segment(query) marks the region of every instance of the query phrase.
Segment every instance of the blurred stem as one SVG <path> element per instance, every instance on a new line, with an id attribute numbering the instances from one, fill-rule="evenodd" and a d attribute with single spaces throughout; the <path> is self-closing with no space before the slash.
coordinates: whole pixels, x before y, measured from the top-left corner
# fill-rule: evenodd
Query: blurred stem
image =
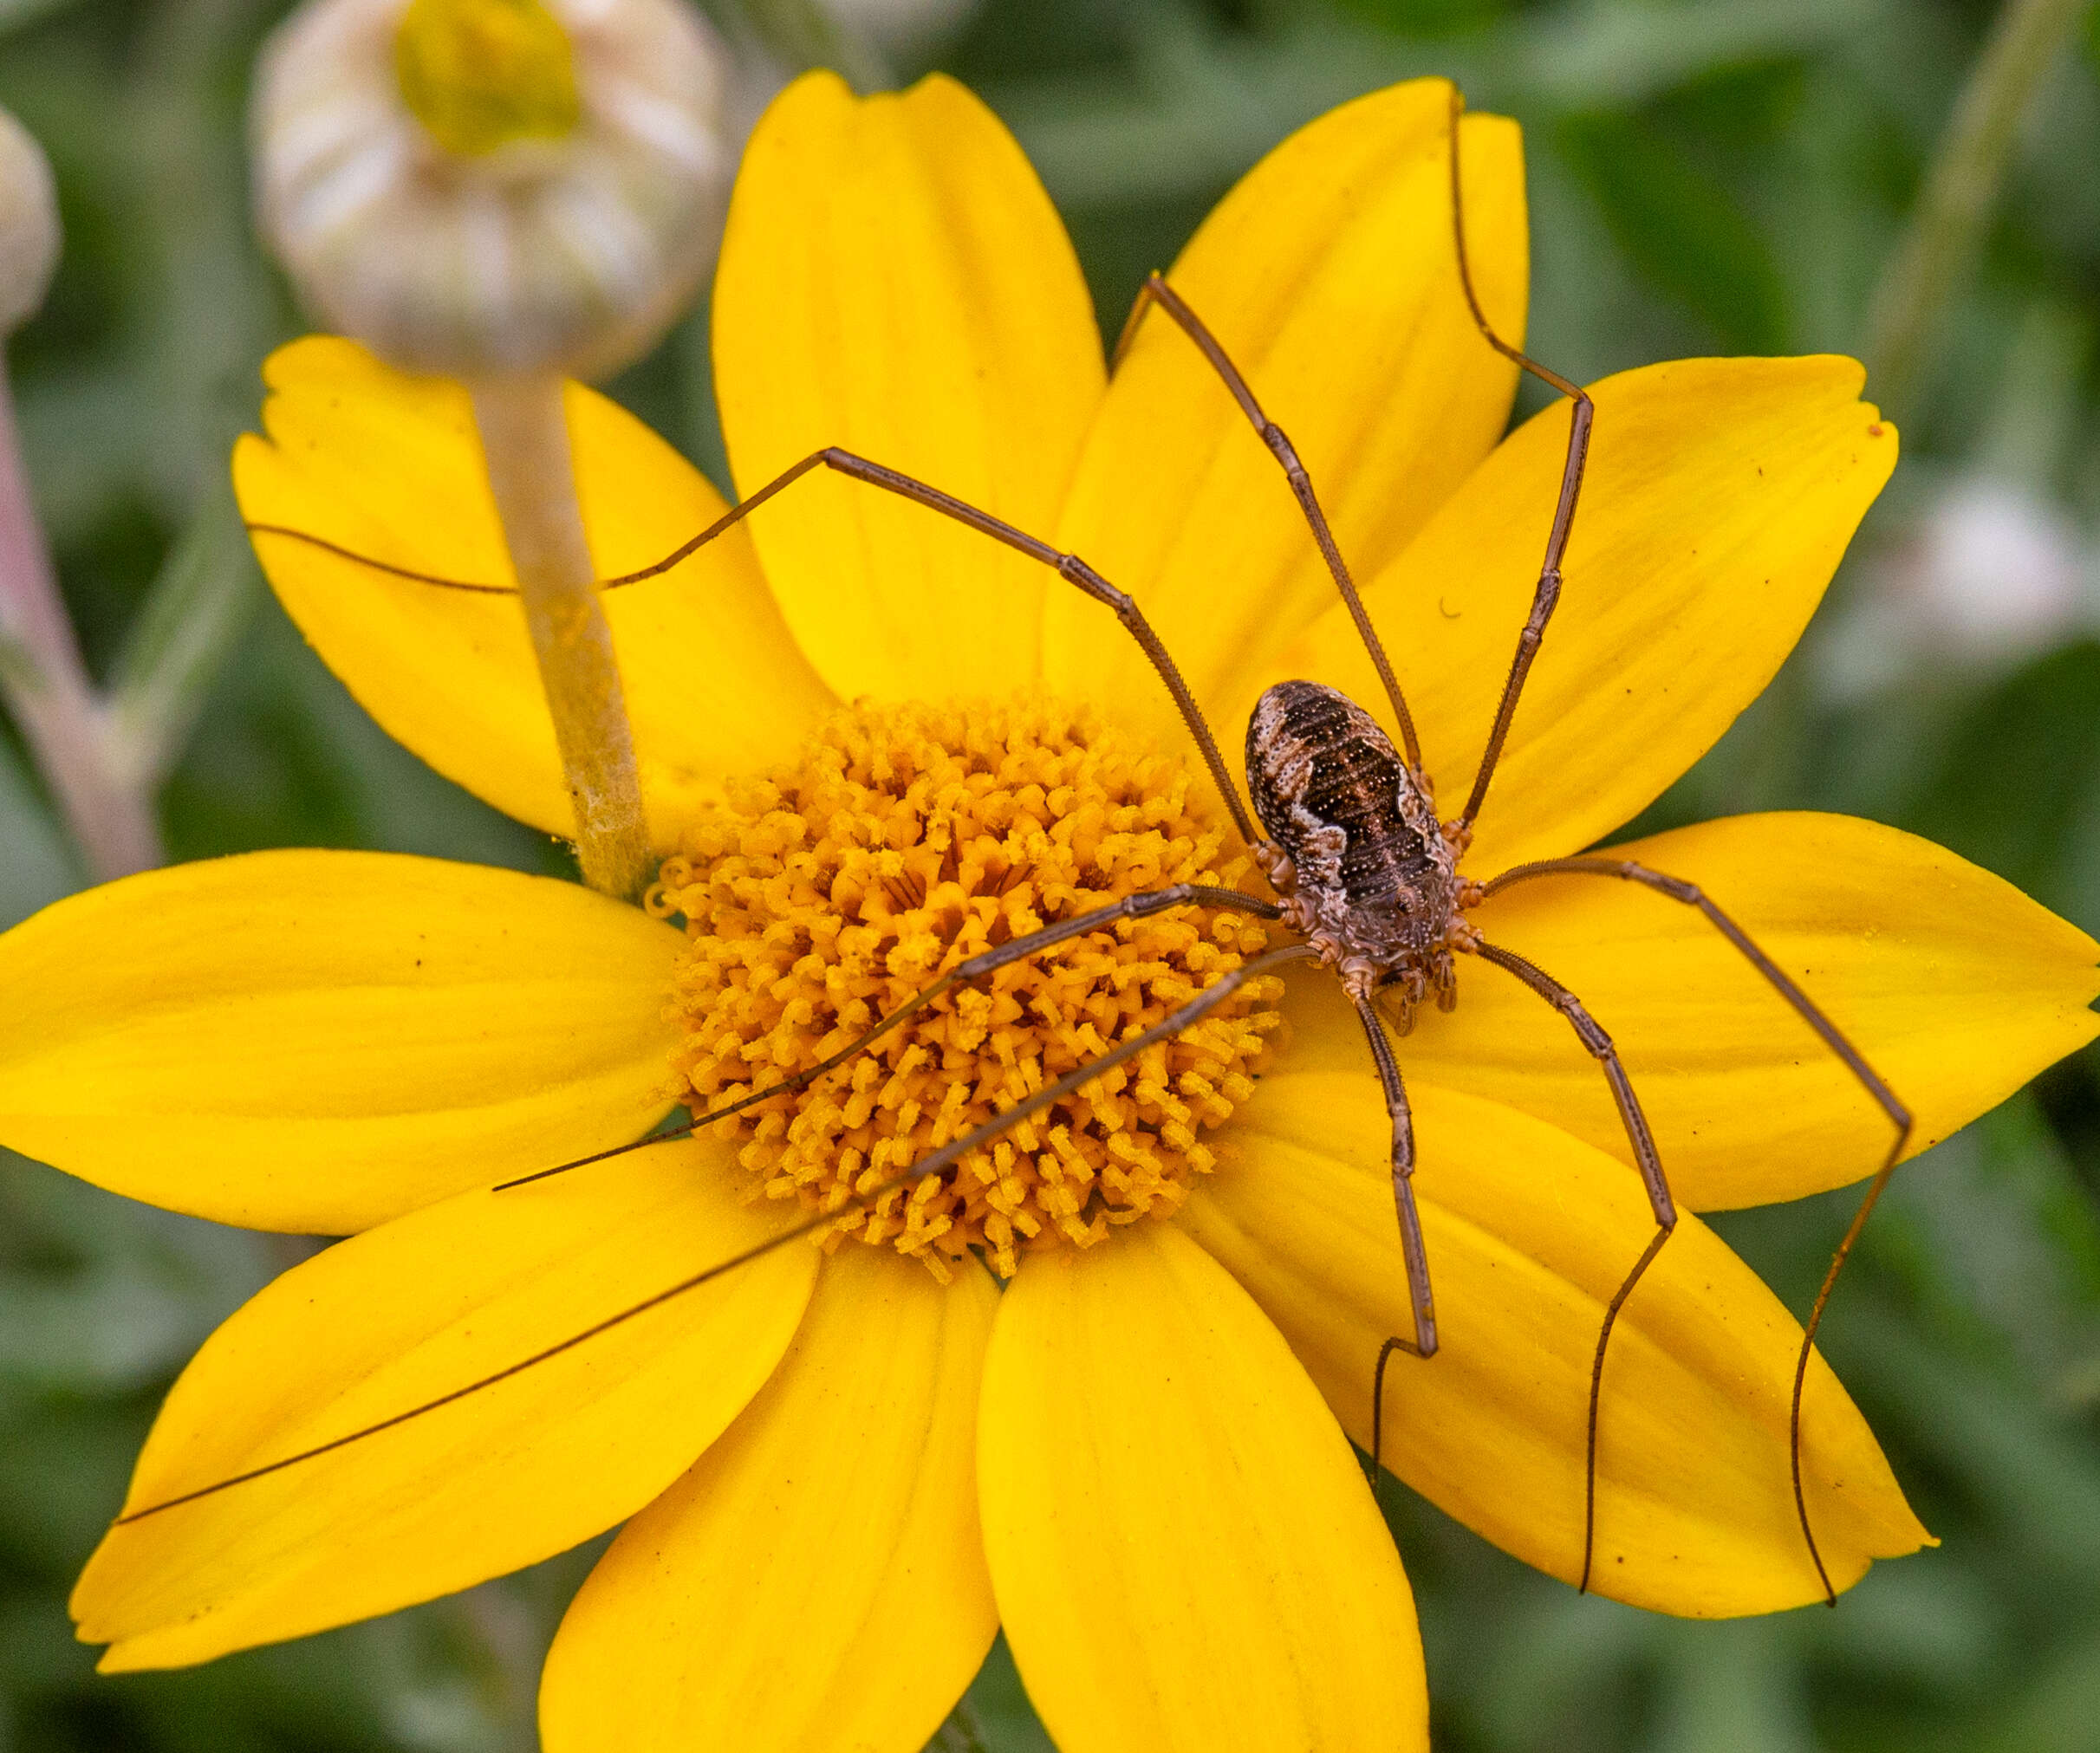
<path id="1" fill-rule="evenodd" d="M 817 0 L 736 0 L 733 9 L 770 53 L 795 69 L 825 66 L 840 74 L 860 94 L 887 90 L 895 84 L 894 76 L 881 55 L 854 29 L 832 17 Z"/>
<path id="2" fill-rule="evenodd" d="M 975 1714 L 966 1698 L 959 1701 L 949 1717 L 926 1747 L 923 1753 L 986 1753 L 986 1742 Z"/>
<path id="3" fill-rule="evenodd" d="M 204 499 L 165 563 L 130 634 L 112 685 L 110 712 L 114 757 L 146 785 L 163 778 L 182 747 L 211 689 L 244 631 L 260 596 L 260 580 L 228 480 L 223 484 Z"/>
<path id="4" fill-rule="evenodd" d="M 637 899 L 649 876 L 649 854 L 636 758 L 610 631 L 601 601 L 576 497 L 561 379 L 551 373 L 484 379 L 472 386 L 473 403 L 494 497 L 519 587 L 572 802 L 582 876 L 592 887 L 621 899 Z"/>
<path id="5" fill-rule="evenodd" d="M 2021 119 L 2037 87 L 2090 0 L 2008 0 L 1999 12 L 1941 137 L 1905 234 L 1882 275 L 1870 308 L 1867 356 L 1875 391 L 1883 406 L 1899 418 L 1908 415 L 1941 317 L 1962 285 L 1998 193 Z"/>
<path id="6" fill-rule="evenodd" d="M 88 680 L 31 501 L 5 371 L 0 368 L 0 691 L 68 823 L 93 879 L 104 881 L 159 865 L 164 855 L 147 789 L 120 764 L 107 717 Z"/>

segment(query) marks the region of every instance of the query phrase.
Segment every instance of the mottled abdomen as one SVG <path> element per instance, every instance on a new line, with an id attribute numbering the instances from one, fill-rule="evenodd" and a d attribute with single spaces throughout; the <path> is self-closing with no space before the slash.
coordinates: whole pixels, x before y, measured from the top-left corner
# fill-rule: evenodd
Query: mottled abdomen
<path id="1" fill-rule="evenodd" d="M 1453 857 L 1430 802 L 1419 789 L 1390 739 L 1369 715 L 1338 691 L 1304 680 L 1275 685 L 1260 698 L 1249 724 L 1245 765 L 1254 808 L 1271 838 L 1290 860 L 1304 930 L 1317 940 L 1331 940 L 1346 976 L 1353 961 L 1374 966 L 1382 980 L 1392 978 L 1408 961 L 1442 943 L 1454 915 L 1457 888 Z"/>

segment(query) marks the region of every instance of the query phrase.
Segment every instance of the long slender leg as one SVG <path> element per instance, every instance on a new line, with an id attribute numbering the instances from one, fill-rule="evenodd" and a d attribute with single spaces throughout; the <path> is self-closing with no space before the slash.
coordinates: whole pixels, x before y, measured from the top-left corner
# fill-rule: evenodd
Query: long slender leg
<path id="1" fill-rule="evenodd" d="M 1487 342 L 1503 356 L 1574 401 L 1558 499 L 1533 601 L 1506 678 L 1490 735 L 1466 806 L 1450 832 L 1461 846 L 1467 841 L 1501 756 L 1518 702 L 1561 592 L 1563 560 L 1572 526 L 1588 456 L 1595 407 L 1586 391 L 1501 340 L 1486 317 L 1472 282 L 1466 243 L 1458 127 L 1464 99 L 1453 88 L 1447 142 L 1454 243 L 1460 282 L 1474 322 Z"/>
<path id="2" fill-rule="evenodd" d="M 1076 555 L 1061 551 L 1005 522 L 917 479 L 835 446 L 813 451 L 746 497 L 693 537 L 647 568 L 600 581 L 601 590 L 627 587 L 662 575 L 725 533 L 758 508 L 820 465 L 950 518 L 1036 561 L 1111 610 L 1141 646 L 1176 704 L 1243 838 L 1252 846 L 1261 838 L 1240 796 L 1239 789 L 1192 691 L 1162 642 L 1133 600 Z M 250 523 L 249 533 L 290 538 L 388 575 L 432 587 L 484 594 L 512 594 L 508 588 L 463 581 L 413 571 L 374 560 L 295 529 Z"/>
<path id="3" fill-rule="evenodd" d="M 1592 1568 L 1596 1517 L 1596 1464 L 1602 1384 L 1608 1346 L 1622 1309 L 1677 1224 L 1677 1214 L 1649 1126 L 1610 1037 L 1590 1015 L 1573 992 L 1524 958 L 1482 941 L 1474 947 L 1482 958 L 1512 973 L 1566 1017 L 1584 1047 L 1601 1062 L 1631 1145 L 1657 1226 L 1656 1231 L 1608 1303 L 1593 1358 L 1587 1416 L 1584 1552 L 1579 1590 L 1586 1592 Z"/>
<path id="4" fill-rule="evenodd" d="M 1247 982 L 1287 963 L 1316 955 L 1310 945 L 1293 945 L 1262 955 L 1226 974 L 1159 1023 L 1032 1094 L 970 1132 L 903 1169 L 858 1191 L 822 1213 L 790 1225 L 770 1237 L 631 1305 L 560 1342 L 453 1391 L 325 1443 L 120 1516 L 119 1525 L 134 1523 L 336 1451 L 411 1421 L 523 1373 L 681 1296 L 787 1243 L 826 1228 L 848 1211 L 865 1210 L 891 1192 L 938 1173 L 994 1140 L 1015 1125 L 1154 1044 L 1185 1031 Z"/>
<path id="5" fill-rule="evenodd" d="M 1368 1001 L 1358 997 L 1354 1003 L 1376 1063 L 1391 1127 L 1389 1153 L 1394 1196 L 1409 1290 L 1414 1337 L 1389 1336 L 1381 1346 L 1374 1374 L 1369 1479 L 1374 1495 L 1377 1494 L 1382 1461 L 1384 1381 L 1388 1364 L 1397 1351 L 1422 1360 L 1434 1356 L 1438 1348 L 1436 1321 L 1425 1247 L 1412 1182 L 1415 1156 L 1412 1115 L 1398 1065 L 1378 1015 Z"/>
<path id="6" fill-rule="evenodd" d="M 504 1192 L 640 1149 L 677 1139 L 779 1094 L 792 1093 L 851 1059 L 884 1035 L 956 987 L 985 977 L 998 969 L 1102 927 L 1189 905 L 1231 908 L 1275 919 L 1282 911 L 1276 903 L 1211 886 L 1184 883 L 1128 896 L 1089 912 L 1041 928 L 959 963 L 833 1054 L 786 1079 L 706 1112 L 682 1124 L 624 1144 L 497 1184 L 491 1191 Z"/>
<path id="7" fill-rule="evenodd" d="M 1414 1328 L 1413 1341 L 1399 1341 L 1401 1347 L 1421 1358 L 1433 1357 L 1438 1349 L 1437 1328 L 1426 1253 L 1412 1182 L 1416 1161 L 1411 1111 L 1397 1062 L 1378 1015 L 1368 1001 L 1358 998 L 1354 1003 L 1373 1052 L 1390 1122 L 1390 1166 L 1395 1202 L 1409 1290 Z"/>
<path id="8" fill-rule="evenodd" d="M 1912 1113 L 1827 1016 L 1738 924 L 1694 885 L 1633 861 L 1602 856 L 1536 861 L 1513 867 L 1483 885 L 1486 893 L 1540 877 L 1565 874 L 1606 876 L 1635 882 L 1700 912 L 1781 995 L 1854 1076 L 1891 1122 L 1895 1134 L 1886 1158 L 1875 1175 L 1834 1256 L 1805 1323 L 1792 1385 L 1790 1424 L 1792 1484 L 1800 1526 L 1830 1605 L 1837 1599 L 1815 1538 L 1806 1507 L 1802 1471 L 1801 1421 L 1805 1376 L 1816 1335 L 1835 1284 L 1868 1218 L 1908 1145 L 1915 1124 Z"/>
<path id="9" fill-rule="evenodd" d="M 1115 350 L 1115 362 L 1119 364 L 1148 308 L 1155 303 L 1174 321 L 1216 373 L 1283 471 L 1394 708 L 1409 767 L 1419 776 L 1423 767 L 1416 730 L 1393 667 L 1373 625 L 1300 458 L 1283 430 L 1267 417 L 1245 380 L 1209 329 L 1160 274 L 1151 273 L 1141 289 Z"/>

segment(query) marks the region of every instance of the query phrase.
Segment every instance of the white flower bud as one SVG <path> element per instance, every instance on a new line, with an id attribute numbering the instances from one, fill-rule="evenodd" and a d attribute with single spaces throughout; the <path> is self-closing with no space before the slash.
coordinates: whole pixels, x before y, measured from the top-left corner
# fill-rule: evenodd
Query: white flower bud
<path id="1" fill-rule="evenodd" d="M 591 377 L 615 369 L 649 347 L 685 306 L 713 260 L 736 154 L 720 119 L 726 55 L 685 0 L 310 0 L 271 39 L 260 64 L 253 116 L 261 229 L 321 319 L 408 369 L 466 374 L 551 370 Z"/>
<path id="2" fill-rule="evenodd" d="M 49 162 L 36 139 L 8 112 L 0 108 L 0 338 L 10 334 L 42 306 L 58 259 L 62 237 L 54 184 Z"/>

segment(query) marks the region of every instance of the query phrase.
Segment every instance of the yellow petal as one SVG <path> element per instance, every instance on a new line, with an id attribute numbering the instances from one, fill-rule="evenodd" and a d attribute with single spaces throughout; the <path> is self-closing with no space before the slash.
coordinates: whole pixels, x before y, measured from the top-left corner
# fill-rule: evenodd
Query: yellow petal
<path id="1" fill-rule="evenodd" d="M 2100 1032 L 2089 1003 L 2100 992 L 2100 945 L 1999 879 L 1929 842 L 1861 819 L 1824 815 L 1783 814 L 1719 820 L 1611 850 L 1697 884 L 1796 979 L 1915 1114 L 1912 1153 L 1951 1133 Z M 1617 1044 L 1656 1136 L 1665 1171 L 1681 1204 L 1701 1210 L 1794 1198 L 1855 1180 L 1879 1168 L 1895 1134 L 1881 1108 L 1783 998 L 1695 909 L 1614 878 L 1553 876 L 1497 894 L 1472 917 L 1490 940 L 1533 959 L 1576 991 Z M 1559 1015 L 1498 970 L 1466 963 L 1457 1010 L 1426 1016 L 1401 1048 L 1404 1063 L 1424 1076 L 1540 1115 L 1629 1163 L 1634 1159 L 1603 1077 Z"/>
<path id="2" fill-rule="evenodd" d="M 1217 1265 L 1174 1228 L 1141 1222 L 1094 1250 L 1030 1256 L 1001 1302 L 987 1362 L 978 1445 L 985 1539 L 1002 1619 L 1029 1693 L 1063 1753 L 1123 1750 L 1426 1750 L 1427 1697 L 1411 1594 L 1362 1477 L 1326 1406 L 1268 1320 Z"/>
<path id="3" fill-rule="evenodd" d="M 1416 1181 L 1442 1342 L 1434 1359 L 1395 1358 L 1388 1373 L 1384 1462 L 1409 1484 L 1514 1555 L 1572 1583 L 1582 1569 L 1588 1381 L 1604 1305 L 1654 1232 L 1641 1185 L 1622 1165 L 1552 1127 L 1493 1103 L 1417 1082 L 1411 1088 L 1421 1160 Z M 1801 1330 L 1774 1296 L 1700 1220 L 1686 1215 L 1624 1308 L 1608 1356 L 1600 1425 L 1595 1591 L 1648 1608 L 1705 1618 L 1763 1612 L 1815 1600 L 1822 1593 L 1797 1520 L 1789 1468 L 1789 1399 Z M 1244 1283 L 1284 1334 L 1357 1444 L 1369 1448 L 1374 1365 L 1384 1338 L 1412 1332 L 1387 1161 L 1388 1121 L 1370 1077 L 1287 1073 L 1270 1078 L 1245 1113 L 1244 1159 L 1222 1169 L 1191 1200 L 1180 1221 Z M 1815 1532 L 1834 1583 L 1847 1587 L 1878 1557 L 1908 1553 L 1926 1542 L 1865 1423 L 1819 1355 L 1812 1359 L 1804 1402 L 1804 1477 Z"/>
<path id="4" fill-rule="evenodd" d="M 803 1327 L 773 1379 L 692 1470 L 627 1526 L 572 1604 L 549 1657 L 541 1692 L 541 1735 L 550 1753 L 625 1753 L 645 1747 L 920 1753 L 990 1650 L 998 1623 L 978 1527 L 975 1445 L 983 1358 L 998 1297 L 988 1276 L 967 1267 L 945 1289 L 915 1263 L 848 1243 L 827 1260 Z"/>
<path id="5" fill-rule="evenodd" d="M 1361 581 L 1384 567 L 1503 434 L 1516 373 L 1480 337 L 1462 297 L 1453 244 L 1448 172 L 1449 82 L 1430 78 L 1394 87 L 1332 110 L 1276 147 L 1213 212 L 1171 270 L 1170 281 L 1213 333 L 1304 459 L 1346 558 Z M 1058 537 L 1138 599 L 1201 699 L 1232 693 L 1229 679 L 1271 656 L 1339 599 L 1283 473 L 1213 371 L 1166 315 L 1149 312 L 1094 423 Z M 1484 305 L 1513 344 L 1524 334 L 1528 263 L 1519 131 L 1504 117 L 1467 116 L 1462 128 L 1469 260 Z M 1135 646 L 1102 609 L 1070 592 L 1047 605 L 1048 675 L 1059 692 L 1082 691 L 1140 724 L 1171 727 L 1172 704 Z M 1245 717 L 1213 726 L 1228 750 L 1239 742 Z"/>
<path id="6" fill-rule="evenodd" d="M 453 382 L 399 374 L 349 341 L 313 337 L 279 350 L 266 365 L 265 439 L 245 436 L 235 450 L 234 480 L 246 520 L 302 531 L 369 557 L 444 578 L 509 585 L 512 581 L 465 391 Z M 390 577 L 286 536 L 257 534 L 256 549 L 282 602 L 323 659 L 387 731 L 445 775 L 520 820 L 566 836 L 575 827 L 521 608 L 512 598 L 465 594 Z M 746 536 L 732 530 L 662 577 L 605 593 L 655 842 L 670 845 L 710 781 L 787 756 L 833 702 L 787 635 Z M 714 488 L 654 433 L 601 395 L 572 383 L 566 401 L 582 515 L 600 577 L 613 577 L 653 563 L 712 522 L 725 508 Z"/>
<path id="7" fill-rule="evenodd" d="M 1047 539 L 1104 379 L 1100 341 L 1089 295 L 1062 224 L 1015 141 L 977 99 L 953 81 L 933 76 L 905 93 L 855 100 L 833 75 L 810 75 L 778 98 L 751 139 L 733 198 L 714 294 L 715 371 L 722 420 L 739 491 L 748 495 L 796 461 L 828 445 L 848 448 Z M 1043 593 L 1069 589 L 1043 568 L 931 511 L 822 471 L 751 520 L 765 571 L 802 646 L 840 694 L 906 697 L 998 693 L 1037 679 Z"/>
<path id="8" fill-rule="evenodd" d="M 0 1141 L 101 1185 L 169 1208 L 249 1227 L 348 1234 L 465 1188 L 633 1139 L 665 1111 L 672 1026 L 663 1014 L 680 936 L 673 928 L 572 884 L 441 860 L 343 852 L 274 851 L 151 872 L 65 899 L 0 938 Z"/>
<path id="9" fill-rule="evenodd" d="M 1591 386 L 1597 410 L 1590 462 L 1567 555 L 1564 584 L 1481 815 L 1467 870 L 1486 875 L 1518 861 L 1576 852 L 1634 815 L 1695 760 L 1765 686 L 1798 638 L 1860 519 L 1895 465 L 1896 432 L 1857 399 L 1863 370 L 1849 359 L 1687 360 L 1625 373 Z M 1456 815 L 1476 770 L 1537 581 L 1564 460 L 1570 412 L 1564 400 L 1515 432 L 1466 482 L 1366 594 L 1367 605 L 1400 673 L 1444 811 Z M 1260 685 L 1291 675 L 1324 680 L 1376 711 L 1379 686 L 1345 614 L 1331 612 L 1241 695 L 1249 710 Z"/>
<path id="10" fill-rule="evenodd" d="M 744 1407 L 784 1351 L 810 1294 L 816 1253 L 794 1243 L 488 1386 L 332 1451 L 112 1529 L 89 1562 L 71 1603 L 83 1641 L 111 1641 L 106 1671 L 176 1665 L 344 1623 L 458 1589 L 560 1552 L 629 1515 L 668 1485 Z M 284 1275 L 227 1321 L 172 1388 L 138 1464 L 125 1508 L 131 1514 L 370 1426 L 521 1363 L 750 1245 L 778 1226 L 777 1217 L 741 1206 L 726 1149 L 684 1140 L 508 1192 L 472 1191 L 341 1243 Z"/>

